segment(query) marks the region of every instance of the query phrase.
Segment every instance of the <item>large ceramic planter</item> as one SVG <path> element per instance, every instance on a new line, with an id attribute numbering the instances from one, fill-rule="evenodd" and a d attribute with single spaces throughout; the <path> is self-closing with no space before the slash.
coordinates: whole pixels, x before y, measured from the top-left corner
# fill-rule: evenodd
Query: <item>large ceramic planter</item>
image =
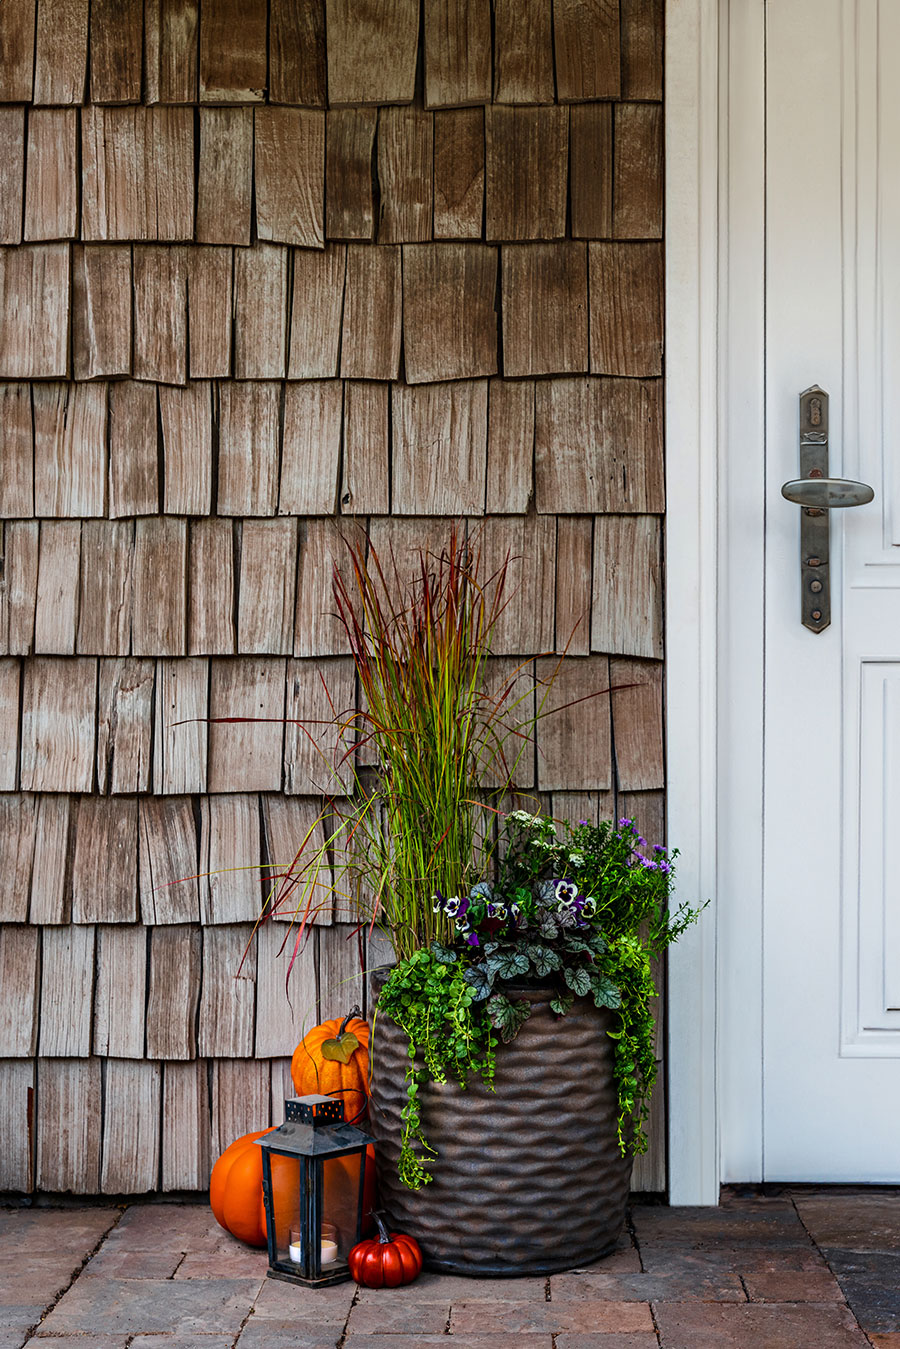
<path id="1" fill-rule="evenodd" d="M 453 1083 L 420 1087 L 420 1109 L 424 1134 L 439 1156 L 426 1164 L 435 1180 L 417 1192 L 404 1187 L 396 1174 L 409 1045 L 405 1034 L 384 1015 L 376 1017 L 370 1130 L 375 1135 L 379 1200 L 394 1229 L 416 1236 L 431 1270 L 478 1276 L 546 1274 L 594 1261 L 613 1247 L 623 1227 L 632 1162 L 622 1158 L 616 1141 L 617 1097 L 613 1076 L 613 1043 L 605 1033 L 612 1021 L 609 1013 L 580 998 L 562 1021 L 550 1011 L 548 990 L 530 991 L 532 1014 L 511 1044 L 498 1046 L 493 1093 L 475 1077 L 466 1091 Z"/>

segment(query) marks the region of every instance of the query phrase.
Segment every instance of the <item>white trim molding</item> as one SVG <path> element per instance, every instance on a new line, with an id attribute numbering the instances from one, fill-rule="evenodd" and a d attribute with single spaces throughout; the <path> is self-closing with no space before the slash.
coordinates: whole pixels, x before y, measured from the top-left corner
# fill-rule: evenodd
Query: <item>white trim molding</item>
<path id="1" fill-rule="evenodd" d="M 672 1204 L 717 1204 L 719 1189 L 718 1124 L 716 1081 L 716 898 L 717 530 L 718 356 L 719 0 L 666 0 L 666 399 L 667 475 L 666 562 L 668 837 L 680 851 L 678 896 L 689 901 L 712 899 L 699 924 L 688 931 L 670 953 L 668 1014 L 669 1194 Z"/>
<path id="2" fill-rule="evenodd" d="M 672 949 L 669 962 L 669 1193 L 672 1204 L 717 1204 L 720 1182 L 763 1179 L 762 979 L 762 842 L 763 782 L 765 407 L 764 355 L 765 209 L 765 0 L 667 0 L 666 64 L 667 712 L 669 839 L 680 849 L 678 899 L 710 902 L 700 921 Z"/>

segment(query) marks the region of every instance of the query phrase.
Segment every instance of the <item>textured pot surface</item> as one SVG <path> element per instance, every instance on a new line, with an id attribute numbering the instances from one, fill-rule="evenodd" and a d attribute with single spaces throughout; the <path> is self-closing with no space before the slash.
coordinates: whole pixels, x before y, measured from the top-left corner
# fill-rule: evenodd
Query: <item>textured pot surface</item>
<path id="1" fill-rule="evenodd" d="M 397 1172 L 408 1053 L 406 1034 L 384 1015 L 376 1018 L 370 1128 L 375 1136 L 380 1206 L 388 1213 L 393 1229 L 411 1234 L 420 1242 L 428 1269 L 481 1276 L 550 1273 L 596 1260 L 614 1245 L 623 1227 L 632 1161 L 621 1157 L 616 1139 L 617 1099 L 613 1075 L 613 1043 L 605 1033 L 612 1021 L 609 1013 L 580 998 L 562 1022 L 549 1009 L 550 992 L 528 991 L 533 1013 L 510 1045 L 498 1045 L 493 1093 L 475 1076 L 466 1090 L 451 1082 L 420 1087 L 422 1130 L 439 1157 L 425 1164 L 435 1179 L 416 1193 L 401 1185 Z"/>

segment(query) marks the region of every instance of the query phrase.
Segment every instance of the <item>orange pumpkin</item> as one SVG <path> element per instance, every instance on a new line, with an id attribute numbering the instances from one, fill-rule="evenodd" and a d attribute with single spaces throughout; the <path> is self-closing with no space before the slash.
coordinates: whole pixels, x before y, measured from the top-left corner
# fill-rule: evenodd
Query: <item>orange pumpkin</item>
<path id="1" fill-rule="evenodd" d="M 292 1057 L 291 1072 L 294 1087 L 299 1096 L 318 1094 L 331 1096 L 343 1102 L 345 1119 L 349 1122 L 358 1121 L 366 1111 L 369 1092 L 369 1068 L 368 1051 L 370 1030 L 367 1022 L 359 1017 L 357 1008 L 341 1021 L 337 1019 L 327 1020 L 310 1031 L 297 1047 Z"/>
<path id="2" fill-rule="evenodd" d="M 268 1129 L 245 1134 L 229 1146 L 215 1163 L 210 1180 L 210 1202 L 214 1215 L 221 1226 L 243 1241 L 254 1246 L 264 1247 L 267 1241 L 265 1218 L 262 1209 L 262 1153 L 254 1141 L 272 1130 Z"/>

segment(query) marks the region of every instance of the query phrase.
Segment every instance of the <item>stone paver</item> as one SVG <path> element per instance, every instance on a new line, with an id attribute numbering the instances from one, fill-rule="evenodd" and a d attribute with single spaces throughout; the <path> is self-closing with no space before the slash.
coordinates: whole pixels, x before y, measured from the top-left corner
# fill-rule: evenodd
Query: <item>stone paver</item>
<path id="1" fill-rule="evenodd" d="M 827 1270 L 813 1270 L 801 1272 L 755 1272 L 744 1274 L 743 1281 L 751 1302 L 810 1302 L 845 1301 L 840 1285 L 834 1275 Z"/>
<path id="2" fill-rule="evenodd" d="M 620 1332 L 653 1331 L 653 1321 L 648 1304 L 635 1302 L 578 1300 L 566 1303 L 535 1303 L 531 1302 L 496 1304 L 462 1303 L 452 1307 L 450 1322 L 451 1335 L 458 1332 L 485 1334 L 511 1332 L 528 1335 L 539 1332 Z"/>
<path id="3" fill-rule="evenodd" d="M 662 1349 L 808 1349 L 868 1349 L 868 1342 L 848 1308 L 831 1304 L 739 1305 L 704 1303 L 660 1303 L 654 1305 Z"/>
<path id="4" fill-rule="evenodd" d="M 102 1326 L 104 1333 L 162 1331 L 231 1331 L 236 1334 L 259 1290 L 259 1281 L 212 1279 L 201 1281 L 99 1279 L 78 1279 L 42 1324 L 42 1333 L 90 1332 Z"/>
<path id="5" fill-rule="evenodd" d="M 663 1300 L 672 1301 L 696 1300 L 717 1301 L 747 1301 L 739 1276 L 728 1272 L 716 1270 L 710 1272 L 685 1274 L 661 1274 L 643 1273 L 628 1275 L 611 1275 L 600 1273 L 554 1276 L 551 1281 L 552 1302 L 586 1299 L 590 1300 L 651 1301 Z"/>
<path id="6" fill-rule="evenodd" d="M 795 1201 L 798 1213 L 814 1240 L 820 1247 L 873 1252 L 900 1251 L 900 1193 L 879 1191 L 857 1192 L 851 1193 L 798 1194 Z"/>
<path id="7" fill-rule="evenodd" d="M 726 1191 L 719 1209 L 668 1209 L 659 1205 L 633 1206 L 632 1225 L 612 1255 L 589 1267 L 543 1278 L 477 1280 L 426 1273 L 403 1289 L 370 1290 L 348 1283 L 314 1291 L 266 1277 L 266 1253 L 246 1247 L 220 1228 L 206 1205 L 140 1201 L 122 1206 L 0 1209 L 0 1349 L 319 1349 L 548 1349 L 866 1349 L 900 1349 L 900 1191 L 795 1191 L 783 1186 L 774 1192 Z"/>

